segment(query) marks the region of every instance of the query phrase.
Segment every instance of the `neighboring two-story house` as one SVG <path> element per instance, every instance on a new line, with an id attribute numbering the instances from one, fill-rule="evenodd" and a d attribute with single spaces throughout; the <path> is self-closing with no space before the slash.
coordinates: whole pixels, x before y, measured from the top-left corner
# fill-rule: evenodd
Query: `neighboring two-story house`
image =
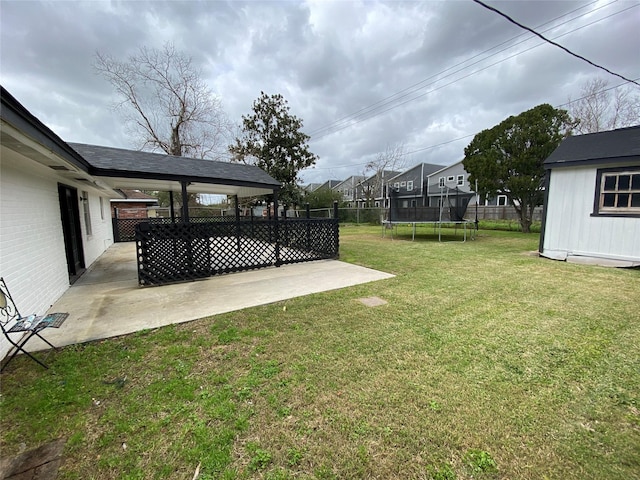
<path id="1" fill-rule="evenodd" d="M 358 184 L 356 195 L 357 195 L 357 207 L 381 207 L 388 208 L 389 202 L 387 188 L 387 180 L 400 174 L 401 172 L 389 170 L 382 170 L 366 178 Z"/>
<path id="2" fill-rule="evenodd" d="M 349 177 L 345 180 L 337 184 L 333 189 L 338 192 L 342 195 L 343 202 L 345 202 L 346 206 L 350 208 L 355 207 L 358 199 L 358 184 L 363 181 L 366 177 L 359 175 L 354 175 Z"/>
<path id="3" fill-rule="evenodd" d="M 427 206 L 435 207 L 440 206 L 444 198 L 454 196 L 460 196 L 468 199 L 475 193 L 468 180 L 469 174 L 465 171 L 462 160 L 453 164 L 433 172 L 428 175 L 426 186 Z"/>
<path id="4" fill-rule="evenodd" d="M 426 183 L 428 176 L 434 172 L 442 169 L 442 165 L 421 163 L 388 180 L 389 191 L 397 202 L 398 208 L 420 207 L 427 206 Z"/>

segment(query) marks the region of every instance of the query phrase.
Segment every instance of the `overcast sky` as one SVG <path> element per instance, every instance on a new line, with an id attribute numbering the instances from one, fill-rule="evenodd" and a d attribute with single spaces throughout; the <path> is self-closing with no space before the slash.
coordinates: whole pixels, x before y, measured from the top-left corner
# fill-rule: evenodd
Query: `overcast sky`
<path id="1" fill-rule="evenodd" d="M 435 2 L 308 1 L 197 2 L 55 1 L 42 2 L 0 0 L 0 74 L 2 86 L 65 141 L 135 149 L 136 143 L 123 126 L 122 114 L 113 110 L 114 94 L 109 83 L 93 71 L 96 50 L 124 60 L 143 46 L 161 48 L 168 41 L 193 58 L 234 123 L 239 123 L 261 91 L 281 94 L 288 100 L 291 112 L 303 120 L 305 132 L 311 135 L 310 149 L 320 157 L 315 168 L 302 172 L 304 184 L 361 174 L 366 163 L 386 148 L 403 145 L 407 167 L 420 162 L 448 165 L 461 160 L 473 135 L 507 118 L 545 102 L 557 107 L 576 97 L 585 81 L 601 76 L 613 86 L 624 82 L 542 41 L 470 0 Z M 640 77 L 640 1 L 538 1 L 486 2 L 593 62 L 634 80 Z"/>

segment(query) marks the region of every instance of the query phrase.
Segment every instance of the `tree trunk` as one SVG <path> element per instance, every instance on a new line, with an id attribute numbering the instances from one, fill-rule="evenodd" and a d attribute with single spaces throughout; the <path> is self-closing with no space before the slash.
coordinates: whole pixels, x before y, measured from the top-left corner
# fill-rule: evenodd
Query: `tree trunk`
<path id="1" fill-rule="evenodd" d="M 531 233 L 530 228 L 532 221 L 532 215 L 529 215 L 527 205 L 522 205 L 518 206 L 512 199 L 512 205 L 515 209 L 519 217 L 521 228 L 523 233 Z"/>

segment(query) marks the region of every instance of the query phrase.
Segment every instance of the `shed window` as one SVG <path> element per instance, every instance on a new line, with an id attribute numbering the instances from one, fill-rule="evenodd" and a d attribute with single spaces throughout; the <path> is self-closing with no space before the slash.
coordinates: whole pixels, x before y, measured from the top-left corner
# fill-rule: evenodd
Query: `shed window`
<path id="1" fill-rule="evenodd" d="M 464 175 L 462 174 L 457 176 L 457 186 L 464 186 Z"/>
<path id="2" fill-rule="evenodd" d="M 598 173 L 596 187 L 596 199 L 594 203 L 594 214 L 604 215 L 611 214 L 640 216 L 640 168 L 634 168 L 625 170 L 599 170 Z"/>
<path id="3" fill-rule="evenodd" d="M 412 181 L 407 181 L 407 189 L 408 191 L 412 191 L 414 187 L 414 182 Z"/>
<path id="4" fill-rule="evenodd" d="M 444 187 L 445 185 L 445 177 L 439 177 L 439 187 Z"/>

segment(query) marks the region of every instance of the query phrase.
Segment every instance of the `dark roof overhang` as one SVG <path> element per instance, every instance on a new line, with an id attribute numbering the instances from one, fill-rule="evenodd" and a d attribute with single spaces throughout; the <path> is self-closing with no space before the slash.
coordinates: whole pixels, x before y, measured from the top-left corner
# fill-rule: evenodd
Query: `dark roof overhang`
<path id="1" fill-rule="evenodd" d="M 248 165 L 172 156 L 161 154 L 65 142 L 14 98 L 4 87 L 0 86 L 2 128 L 0 130 L 0 141 L 3 146 L 52 169 L 64 177 L 89 184 L 114 196 L 120 196 L 119 189 L 142 189 L 166 191 L 180 191 L 185 184 L 188 192 L 234 195 L 244 197 L 268 194 L 278 191 L 282 185 L 258 167 Z"/>
<path id="2" fill-rule="evenodd" d="M 544 162 L 545 169 L 602 165 L 627 165 L 640 164 L 640 125 L 620 129 L 590 134 L 573 136 L 564 139 L 556 149 Z"/>
<path id="3" fill-rule="evenodd" d="M 138 188 L 147 190 L 180 191 L 182 184 L 187 184 L 187 192 L 233 195 L 244 197 L 269 194 L 280 189 L 281 184 L 257 166 L 173 156 L 164 154 L 74 143 L 68 144 L 90 163 L 89 172 L 113 188 L 123 189 Z"/>
<path id="4" fill-rule="evenodd" d="M 89 166 L 87 162 L 65 142 L 14 98 L 4 87 L 0 86 L 1 107 L 0 112 L 3 123 L 1 131 L 1 143 L 11 149 L 53 168 L 58 167 L 70 166 L 81 171 L 88 172 Z M 25 142 L 25 136 L 29 138 L 31 142 Z"/>

